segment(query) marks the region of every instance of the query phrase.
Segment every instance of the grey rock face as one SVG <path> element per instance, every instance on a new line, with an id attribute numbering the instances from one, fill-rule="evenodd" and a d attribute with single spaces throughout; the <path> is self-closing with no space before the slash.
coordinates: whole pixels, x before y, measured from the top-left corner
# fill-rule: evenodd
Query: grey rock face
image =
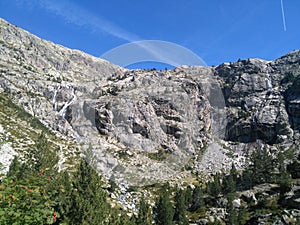
<path id="1" fill-rule="evenodd" d="M 170 71 L 128 70 L 114 65 L 104 60 L 42 40 L 0 19 L 0 92 L 5 94 L 51 129 L 64 136 L 77 141 L 82 150 L 90 149 L 93 154 L 93 163 L 104 175 L 133 184 L 144 184 L 150 181 L 189 179 L 191 172 L 212 173 L 236 163 L 238 168 L 243 168 L 245 149 L 251 149 L 252 142 L 262 142 L 268 147 L 294 144 L 298 142 L 300 118 L 299 67 L 300 53 L 296 51 L 274 61 L 266 61 L 258 59 L 241 60 L 235 63 L 225 63 L 217 67 L 180 67 Z"/>
<path id="2" fill-rule="evenodd" d="M 294 81 L 292 85 L 286 90 L 285 96 L 287 112 L 290 118 L 290 122 L 292 127 L 296 130 L 300 130 L 300 77 L 298 76 Z"/>
<path id="3" fill-rule="evenodd" d="M 280 59 L 273 62 L 269 62 L 257 59 L 242 60 L 236 63 L 223 64 L 216 68 L 216 74 L 223 78 L 223 89 L 226 102 L 229 109 L 229 120 L 227 128 L 227 140 L 249 143 L 259 139 L 271 144 L 280 143 L 287 139 L 293 138 L 293 131 L 289 123 L 288 114 L 293 114 L 295 106 L 297 109 L 297 101 L 287 100 L 292 101 L 289 105 L 291 113 L 286 109 L 286 101 L 283 94 L 287 87 L 282 85 L 282 81 L 285 77 L 287 73 L 291 73 L 292 77 L 297 76 L 298 67 L 298 63 L 293 53 L 293 57 L 284 57 L 285 64 L 281 63 Z M 292 94 L 287 94 L 287 96 L 292 96 Z M 287 65 L 286 71 L 284 65 Z"/>
<path id="4" fill-rule="evenodd" d="M 201 140 L 201 133 L 203 134 L 210 129 L 210 118 L 209 103 L 203 92 L 198 84 L 185 78 L 174 79 L 169 75 L 162 75 L 156 72 L 145 72 L 141 71 L 128 74 L 128 78 L 114 82 L 117 91 L 115 91 L 113 99 L 109 98 L 105 95 L 99 98 L 99 109 L 109 105 L 100 115 L 99 123 L 96 123 L 97 128 L 104 134 L 113 132 L 113 136 L 127 147 L 141 151 L 151 152 L 155 152 L 159 149 L 172 152 L 179 152 L 182 150 L 193 153 L 197 148 L 201 147 L 198 140 Z"/>

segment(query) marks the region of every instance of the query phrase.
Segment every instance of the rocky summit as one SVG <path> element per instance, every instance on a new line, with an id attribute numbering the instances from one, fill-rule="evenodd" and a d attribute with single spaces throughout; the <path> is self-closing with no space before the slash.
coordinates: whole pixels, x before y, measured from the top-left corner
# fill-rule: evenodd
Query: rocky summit
<path id="1" fill-rule="evenodd" d="M 25 160 L 40 130 L 47 129 L 52 132 L 48 136 L 56 151 L 59 158 L 58 169 L 63 170 L 72 167 L 78 156 L 88 155 L 96 169 L 107 178 L 126 185 L 143 185 L 166 181 L 183 183 L 193 180 L 195 173 L 203 177 L 220 171 L 229 169 L 233 163 L 240 171 L 247 164 L 249 153 L 265 148 L 275 157 L 283 149 L 294 147 L 299 153 L 300 109 L 300 50 L 294 51 L 276 60 L 248 59 L 219 65 L 215 67 L 182 66 L 171 70 L 130 70 L 122 68 L 102 59 L 43 40 L 1 19 L 0 24 L 0 91 L 1 105 L 0 130 L 1 152 L 0 161 L 5 172 L 15 154 Z M 35 122 L 41 126 L 34 126 Z"/>

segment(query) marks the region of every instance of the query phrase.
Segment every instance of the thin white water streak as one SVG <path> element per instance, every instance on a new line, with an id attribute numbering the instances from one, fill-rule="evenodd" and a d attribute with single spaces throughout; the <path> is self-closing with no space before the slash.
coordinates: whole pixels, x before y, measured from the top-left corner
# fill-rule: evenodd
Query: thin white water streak
<path id="1" fill-rule="evenodd" d="M 77 100 L 77 95 L 76 97 L 75 92 L 73 88 L 73 94 L 72 92 L 73 98 L 68 102 L 67 102 L 59 112 L 59 115 L 63 117 L 65 117 L 66 112 L 68 107 L 74 102 Z"/>
<path id="2" fill-rule="evenodd" d="M 54 110 L 57 111 L 57 103 L 56 99 L 58 91 L 60 88 L 60 86 L 59 86 L 55 89 L 52 101 L 53 107 Z"/>
<path id="3" fill-rule="evenodd" d="M 266 81 L 267 87 L 268 89 L 272 89 L 273 87 L 271 79 L 270 74 L 266 74 Z"/>

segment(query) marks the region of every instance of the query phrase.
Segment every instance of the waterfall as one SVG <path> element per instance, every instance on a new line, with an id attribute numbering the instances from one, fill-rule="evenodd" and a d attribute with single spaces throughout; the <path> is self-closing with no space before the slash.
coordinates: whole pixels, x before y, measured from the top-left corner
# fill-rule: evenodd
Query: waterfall
<path id="1" fill-rule="evenodd" d="M 59 112 L 59 116 L 60 115 L 63 117 L 65 117 L 66 111 L 69 106 L 74 102 L 78 99 L 77 98 L 75 94 L 75 90 L 73 88 L 72 90 L 72 94 L 73 96 L 71 100 L 65 104 Z"/>
<path id="2" fill-rule="evenodd" d="M 58 91 L 60 88 L 60 86 L 57 86 L 59 87 L 55 89 L 52 101 L 53 107 L 54 110 L 57 111 L 57 103 L 56 99 Z"/>
<path id="3" fill-rule="evenodd" d="M 266 77 L 266 81 L 267 87 L 268 89 L 272 89 L 273 88 L 270 76 L 267 72 Z"/>

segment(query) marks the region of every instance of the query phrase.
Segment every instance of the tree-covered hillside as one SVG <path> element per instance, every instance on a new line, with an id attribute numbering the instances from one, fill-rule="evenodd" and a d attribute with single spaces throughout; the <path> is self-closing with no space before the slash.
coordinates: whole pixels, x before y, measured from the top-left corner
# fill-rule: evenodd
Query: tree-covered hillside
<path id="1" fill-rule="evenodd" d="M 21 162 L 16 158 L 12 161 L 7 175 L 1 177 L 0 192 L 0 224 L 72 224 L 147 225 L 151 224 L 164 225 L 213 224 L 257 224 L 264 221 L 268 224 L 281 221 L 286 224 L 295 224 L 300 222 L 300 208 L 297 204 L 300 186 L 299 159 L 290 158 L 294 154 L 292 148 L 278 155 L 276 160 L 265 150 L 252 153 L 249 164 L 244 171 L 238 171 L 233 164 L 229 173 L 217 173 L 210 180 L 206 181 L 199 177 L 198 183 L 181 187 L 167 184 L 157 184 L 145 189 L 137 188 L 138 192 L 148 191 L 152 192 L 153 199 L 146 199 L 142 197 L 136 207 L 137 211 L 127 211 L 119 207 L 111 207 L 110 191 L 113 191 L 89 164 L 84 158 L 72 172 L 65 171 L 59 172 L 55 169 L 58 158 L 50 156 L 54 154 L 47 148 L 48 143 L 43 134 L 38 137 L 36 146 L 41 150 L 32 155 L 33 161 Z"/>

